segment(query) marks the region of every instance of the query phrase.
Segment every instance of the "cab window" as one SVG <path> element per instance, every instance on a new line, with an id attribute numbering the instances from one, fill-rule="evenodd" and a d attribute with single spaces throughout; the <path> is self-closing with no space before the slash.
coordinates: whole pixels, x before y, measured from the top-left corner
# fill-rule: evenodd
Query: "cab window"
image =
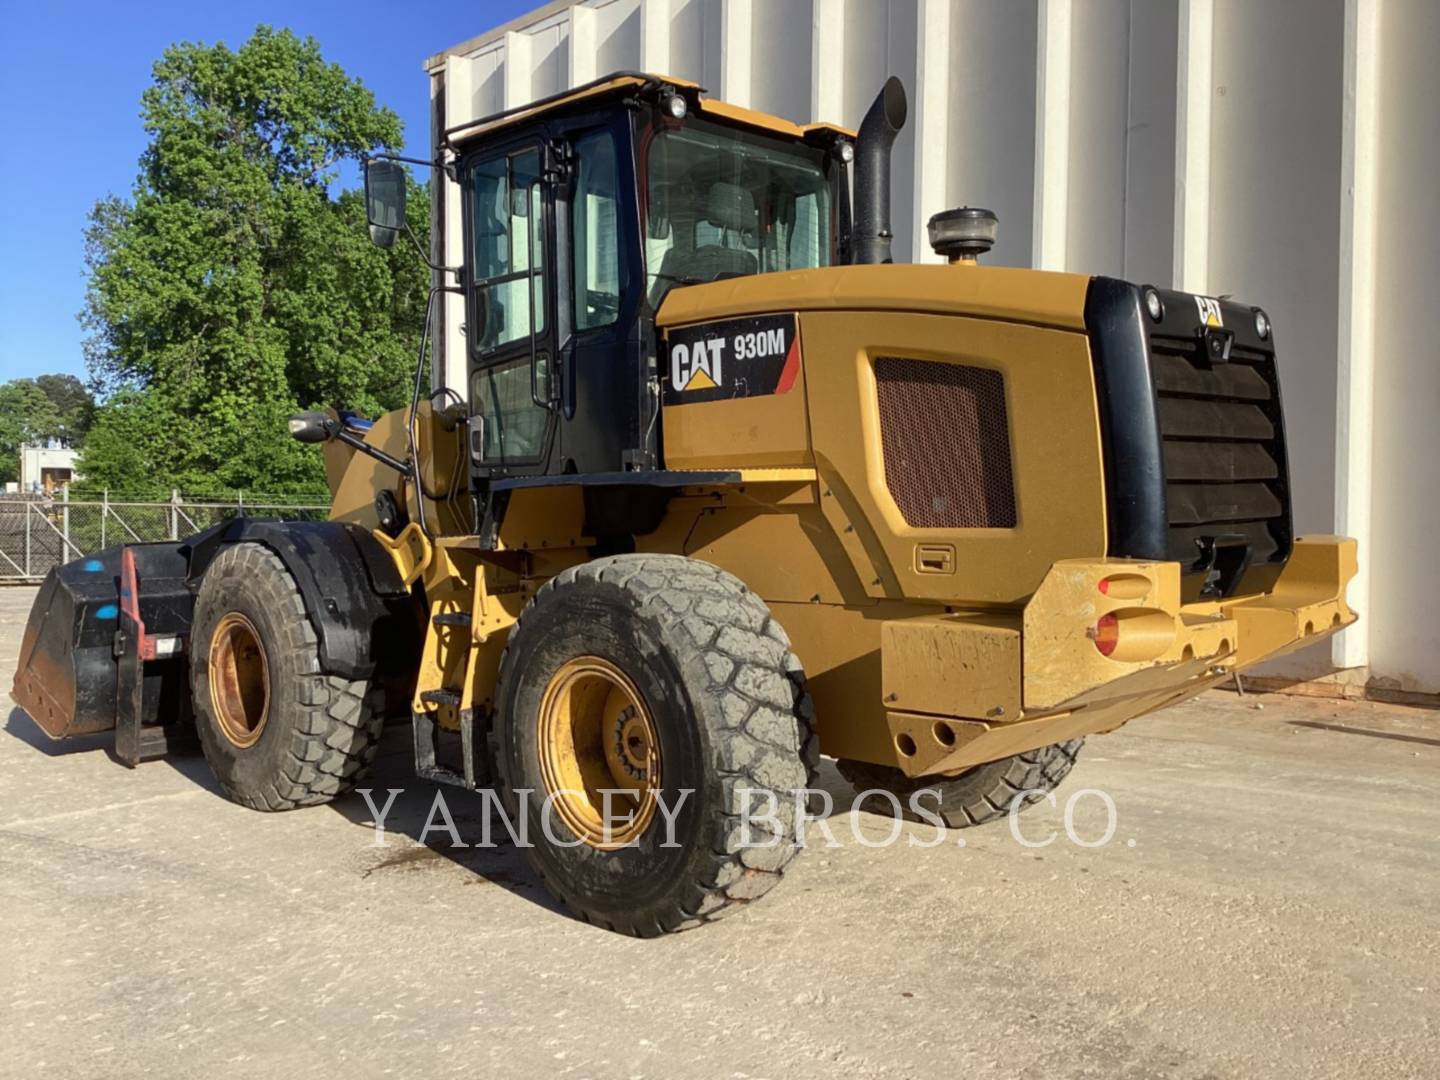
<path id="1" fill-rule="evenodd" d="M 574 294 L 574 327 L 579 331 L 611 325 L 618 318 L 620 298 L 623 294 L 621 262 L 618 249 L 618 174 L 614 139 L 609 132 L 599 131 L 579 138 L 575 143 L 577 166 L 575 190 L 571 205 L 571 223 Z"/>
<path id="2" fill-rule="evenodd" d="M 539 149 L 531 147 L 475 165 L 471 172 L 472 274 L 473 300 L 469 317 L 469 338 L 476 365 L 471 376 L 471 409 L 483 419 L 481 458 L 488 463 L 505 464 L 534 459 L 541 455 L 550 412 L 535 401 L 537 386 L 542 396 L 548 384 L 547 307 L 543 186 Z M 532 326 L 536 340 L 533 364 L 531 350 Z"/>
<path id="3" fill-rule="evenodd" d="M 540 157 L 538 149 L 532 148 L 480 164 L 472 172 L 472 225 L 474 236 L 475 327 L 471 335 L 476 351 L 483 353 L 530 336 L 532 321 L 537 335 L 545 331 L 545 270 Z"/>
<path id="4" fill-rule="evenodd" d="M 647 293 L 655 307 L 671 287 L 757 273 L 824 266 L 831 261 L 831 188 L 818 155 L 805 148 L 718 127 L 693 124 L 656 134 L 648 154 L 646 239 Z"/>

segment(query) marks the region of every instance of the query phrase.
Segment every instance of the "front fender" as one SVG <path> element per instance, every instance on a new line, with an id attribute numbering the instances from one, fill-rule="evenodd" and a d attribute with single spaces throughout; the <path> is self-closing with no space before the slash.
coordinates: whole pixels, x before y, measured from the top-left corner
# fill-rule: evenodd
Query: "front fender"
<path id="1" fill-rule="evenodd" d="M 276 553 L 295 579 L 318 638 L 322 671 L 349 679 L 368 679 L 377 674 L 398 673 L 418 654 L 421 639 L 420 604 L 400 576 L 391 557 L 369 532 L 356 524 L 332 521 L 281 521 L 238 517 L 197 535 L 186 543 L 189 555 L 188 582 L 196 591 L 207 568 L 224 547 L 241 542 L 261 543 Z"/>

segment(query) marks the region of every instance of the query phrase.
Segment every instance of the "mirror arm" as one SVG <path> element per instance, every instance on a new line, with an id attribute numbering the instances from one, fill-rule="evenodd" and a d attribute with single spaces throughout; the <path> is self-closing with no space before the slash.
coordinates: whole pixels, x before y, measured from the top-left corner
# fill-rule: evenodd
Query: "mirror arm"
<path id="1" fill-rule="evenodd" d="M 361 155 L 362 163 L 372 158 L 391 160 L 443 170 L 452 182 L 456 180 L 455 162 L 436 159 L 419 159 L 386 152 Z"/>
<path id="2" fill-rule="evenodd" d="M 453 274 L 457 282 L 462 280 L 462 267 L 439 264 L 432 261 L 407 222 L 403 224 L 403 232 L 408 237 L 422 261 L 433 271 Z"/>
<path id="3" fill-rule="evenodd" d="M 363 439 L 341 425 L 330 437 L 360 452 L 364 453 L 383 464 L 408 477 L 411 472 L 410 465 L 369 444 Z"/>

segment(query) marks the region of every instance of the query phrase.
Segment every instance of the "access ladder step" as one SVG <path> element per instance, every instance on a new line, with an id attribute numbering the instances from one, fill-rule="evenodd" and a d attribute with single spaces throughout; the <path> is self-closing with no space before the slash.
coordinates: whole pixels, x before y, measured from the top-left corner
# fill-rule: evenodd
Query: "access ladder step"
<path id="1" fill-rule="evenodd" d="M 471 615 L 464 612 L 447 612 L 436 614 L 432 617 L 433 624 L 437 626 L 448 626 L 465 627 L 471 625 Z"/>
<path id="2" fill-rule="evenodd" d="M 447 706 L 458 706 L 461 701 L 461 694 L 458 690 L 446 689 L 438 689 L 421 692 L 421 700 L 429 704 Z"/>
<path id="3" fill-rule="evenodd" d="M 474 715 L 472 710 L 461 710 L 458 716 L 461 740 L 461 767 L 458 771 L 450 766 L 440 764 L 437 758 L 439 732 L 433 715 L 424 711 L 412 713 L 416 775 L 435 782 L 457 785 L 474 791 L 478 772 L 475 742 Z M 434 693 L 453 693 L 453 691 L 435 691 Z"/>

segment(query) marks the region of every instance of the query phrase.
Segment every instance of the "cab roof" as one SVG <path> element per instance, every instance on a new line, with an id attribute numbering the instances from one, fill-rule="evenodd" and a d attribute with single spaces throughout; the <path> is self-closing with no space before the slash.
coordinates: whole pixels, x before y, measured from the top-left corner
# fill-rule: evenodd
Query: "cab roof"
<path id="1" fill-rule="evenodd" d="M 646 87 L 670 87 L 685 93 L 686 98 L 697 104 L 701 115 L 796 140 L 804 140 L 818 133 L 832 133 L 838 137 L 854 139 L 855 131 L 827 122 L 800 125 L 780 117 L 704 97 L 704 89 L 694 82 L 673 76 L 640 72 L 618 72 L 596 80 L 520 106 L 466 122 L 446 129 L 442 137 L 442 144 L 458 150 L 475 139 L 580 102 Z"/>

